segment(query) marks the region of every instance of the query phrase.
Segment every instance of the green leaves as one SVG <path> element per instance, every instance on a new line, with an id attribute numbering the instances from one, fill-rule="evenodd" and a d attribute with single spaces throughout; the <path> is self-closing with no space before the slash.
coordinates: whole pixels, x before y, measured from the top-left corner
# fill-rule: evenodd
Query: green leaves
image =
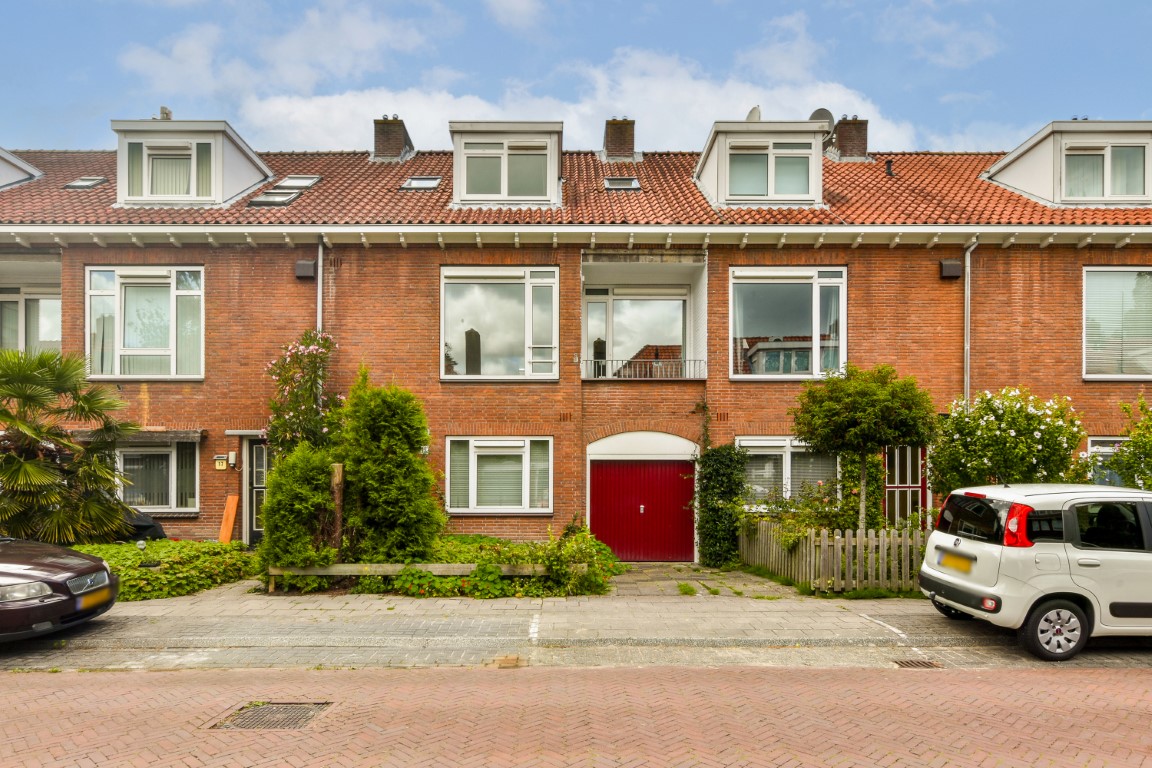
<path id="1" fill-rule="evenodd" d="M 697 491 L 695 499 L 699 553 L 701 564 L 710 567 L 724 567 L 738 560 L 738 517 L 745 493 L 744 475 L 747 453 L 731 444 L 704 449 L 697 461 Z"/>

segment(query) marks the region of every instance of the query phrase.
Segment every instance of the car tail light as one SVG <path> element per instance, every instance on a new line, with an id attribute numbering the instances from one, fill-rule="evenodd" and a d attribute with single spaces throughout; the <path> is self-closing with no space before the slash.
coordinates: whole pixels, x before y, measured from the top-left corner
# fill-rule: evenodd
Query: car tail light
<path id="1" fill-rule="evenodd" d="M 1033 511 L 1032 507 L 1018 503 L 1014 503 L 1009 507 L 1005 526 L 1004 545 L 1008 547 L 1030 547 L 1034 543 L 1027 537 L 1027 518 L 1029 513 Z"/>
<path id="2" fill-rule="evenodd" d="M 968 491 L 963 494 L 968 497 L 977 498 L 987 498 L 987 495 L 982 493 Z"/>

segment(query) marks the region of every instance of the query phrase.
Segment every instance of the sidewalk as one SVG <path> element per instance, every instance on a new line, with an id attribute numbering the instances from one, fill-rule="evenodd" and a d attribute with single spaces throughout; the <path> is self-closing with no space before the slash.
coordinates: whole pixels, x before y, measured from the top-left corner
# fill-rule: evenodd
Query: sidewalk
<path id="1" fill-rule="evenodd" d="M 253 582 L 240 582 L 188 597 L 117 604 L 108 614 L 72 631 L 0 647 L 0 670 L 63 670 L 428 667 L 541 666 L 562 667 L 676 665 L 865 666 L 890 668 L 900 662 L 929 662 L 934 666 L 1043 665 L 1016 648 L 1015 634 L 978 621 L 946 621 L 923 599 L 847 600 L 799 596 L 794 590 L 745 573 L 720 571 L 683 564 L 643 564 L 616 579 L 612 594 L 600 596 L 482 600 L 467 598 L 415 598 L 339 593 L 267 595 Z M 1128 641 L 1119 660 L 1111 650 L 1089 652 L 1069 664 L 1152 666 L 1146 641 Z"/>

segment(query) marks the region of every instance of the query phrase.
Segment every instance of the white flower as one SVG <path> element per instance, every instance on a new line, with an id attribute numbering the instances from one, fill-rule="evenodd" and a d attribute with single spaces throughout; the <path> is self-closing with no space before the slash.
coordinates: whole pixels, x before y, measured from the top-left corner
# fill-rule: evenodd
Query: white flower
<path id="1" fill-rule="evenodd" d="M 1015 430 L 1009 430 L 1009 435 L 1014 437 L 1016 434 Z"/>

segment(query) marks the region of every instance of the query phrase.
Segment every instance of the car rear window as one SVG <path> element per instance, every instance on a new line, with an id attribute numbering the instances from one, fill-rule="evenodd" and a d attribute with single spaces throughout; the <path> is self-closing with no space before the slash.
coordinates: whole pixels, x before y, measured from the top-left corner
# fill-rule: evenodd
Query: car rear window
<path id="1" fill-rule="evenodd" d="M 942 532 L 980 541 L 1003 542 L 1003 525 L 1010 503 L 1000 500 L 953 494 L 948 497 L 942 510 L 937 527 Z"/>

